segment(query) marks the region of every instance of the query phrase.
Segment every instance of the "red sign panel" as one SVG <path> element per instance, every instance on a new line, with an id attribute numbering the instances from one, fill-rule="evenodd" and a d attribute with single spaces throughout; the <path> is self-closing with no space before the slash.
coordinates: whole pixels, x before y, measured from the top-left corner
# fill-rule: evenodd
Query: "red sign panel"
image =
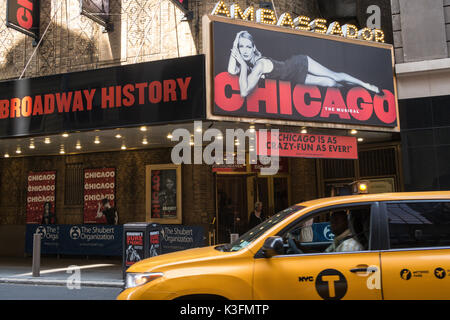
<path id="1" fill-rule="evenodd" d="M 276 136 L 272 142 L 270 132 L 267 133 L 266 142 L 260 144 L 259 139 L 261 135 L 260 132 L 257 132 L 257 155 L 272 155 L 274 150 L 278 150 L 278 155 L 281 157 L 294 157 L 317 158 L 351 159 L 357 159 L 358 157 L 356 137 L 333 136 L 325 135 L 316 135 L 292 133 L 285 133 L 271 134 Z"/>
<path id="2" fill-rule="evenodd" d="M 97 169 L 84 169 L 84 223 L 107 223 L 106 214 L 103 212 L 108 208 L 104 208 L 104 199 L 108 199 L 111 207 L 114 207 L 115 199 L 115 168 L 101 168 Z"/>
<path id="3" fill-rule="evenodd" d="M 46 171 L 42 172 L 29 172 L 28 176 L 27 197 L 27 215 L 26 222 L 30 224 L 52 224 L 56 223 L 55 212 L 55 203 L 56 171 Z"/>
<path id="4" fill-rule="evenodd" d="M 40 38 L 39 37 L 39 24 L 40 10 L 39 0 L 7 0 L 7 18 L 6 25 L 36 39 Z"/>

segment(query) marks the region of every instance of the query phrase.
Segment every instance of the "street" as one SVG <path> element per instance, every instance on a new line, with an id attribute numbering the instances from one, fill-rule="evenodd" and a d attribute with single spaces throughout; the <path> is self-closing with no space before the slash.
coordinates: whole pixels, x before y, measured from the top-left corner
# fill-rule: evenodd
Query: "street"
<path id="1" fill-rule="evenodd" d="M 0 300 L 114 300 L 121 290 L 120 288 L 92 287 L 82 287 L 79 289 L 69 289 L 65 286 L 39 285 L 8 284 L 0 284 Z"/>

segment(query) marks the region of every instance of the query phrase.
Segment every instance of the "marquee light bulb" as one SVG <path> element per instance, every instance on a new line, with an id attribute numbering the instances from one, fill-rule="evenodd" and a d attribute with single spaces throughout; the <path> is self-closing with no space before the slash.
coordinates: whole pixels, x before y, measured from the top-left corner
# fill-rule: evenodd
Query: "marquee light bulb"
<path id="1" fill-rule="evenodd" d="M 278 20 L 273 9 L 261 8 L 257 9 L 255 14 L 255 9 L 253 5 L 243 11 L 239 4 L 234 3 L 228 8 L 223 0 L 220 0 L 214 7 L 211 13 L 213 15 L 221 15 L 229 18 L 247 21 L 254 21 L 268 25 L 275 25 L 282 27 L 290 27 L 294 30 L 309 31 L 324 34 L 336 35 L 350 39 L 361 39 L 366 41 L 385 42 L 385 37 L 384 32 L 380 29 L 372 29 L 367 27 L 360 31 L 355 25 L 347 24 L 342 26 L 337 22 L 333 22 L 328 27 L 326 19 L 320 18 L 312 19 L 307 16 L 297 16 L 294 20 L 290 13 L 283 13 Z"/>
<path id="2" fill-rule="evenodd" d="M 278 20 L 277 25 L 277 26 L 290 27 L 293 29 L 295 29 L 295 26 L 291 16 L 289 13 L 283 13 Z"/>
<path id="3" fill-rule="evenodd" d="M 293 20 L 296 29 L 304 31 L 311 31 L 310 23 L 312 19 L 306 16 L 299 16 Z"/>
<path id="4" fill-rule="evenodd" d="M 215 6 L 213 9 L 212 14 L 215 15 L 224 15 L 227 17 L 231 17 L 230 12 L 227 7 L 223 1 L 219 1 Z"/>
<path id="5" fill-rule="evenodd" d="M 230 17 L 233 19 L 239 19 L 253 21 L 255 20 L 255 11 L 253 6 L 248 7 L 244 12 L 242 10 L 238 4 L 232 4 L 230 7 Z"/>
<path id="6" fill-rule="evenodd" d="M 319 18 L 320 19 L 314 19 L 310 24 L 311 29 L 312 31 L 317 33 L 324 34 L 327 32 L 327 28 L 326 25 L 327 21 L 328 20 Z"/>
<path id="7" fill-rule="evenodd" d="M 271 25 L 275 25 L 277 21 L 275 14 L 273 10 L 264 8 L 261 8 L 257 10 L 256 15 L 256 21 L 263 24 Z"/>
<path id="8" fill-rule="evenodd" d="M 342 37 L 344 36 L 342 29 L 339 23 L 340 22 L 332 22 L 328 27 L 327 31 L 326 33 L 330 35 L 338 35 Z"/>

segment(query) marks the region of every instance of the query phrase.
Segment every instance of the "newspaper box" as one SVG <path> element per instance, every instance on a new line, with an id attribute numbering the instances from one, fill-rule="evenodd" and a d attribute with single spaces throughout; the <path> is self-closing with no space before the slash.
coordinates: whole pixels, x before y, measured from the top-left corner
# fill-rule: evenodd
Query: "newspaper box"
<path id="1" fill-rule="evenodd" d="M 132 223 L 124 224 L 123 231 L 124 232 L 123 237 L 124 244 L 123 245 L 123 274 L 125 278 L 125 273 L 128 268 L 135 263 L 146 258 L 162 254 L 161 253 L 160 234 L 161 228 L 161 224 L 153 223 L 138 222 Z"/>

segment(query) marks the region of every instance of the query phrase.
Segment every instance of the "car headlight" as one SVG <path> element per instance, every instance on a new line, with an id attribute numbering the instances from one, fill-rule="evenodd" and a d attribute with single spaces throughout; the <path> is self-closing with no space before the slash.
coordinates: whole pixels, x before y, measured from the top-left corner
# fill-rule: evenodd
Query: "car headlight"
<path id="1" fill-rule="evenodd" d="M 127 273 L 126 275 L 125 288 L 126 289 L 135 287 L 143 285 L 151 281 L 161 277 L 163 276 L 163 273 Z"/>

